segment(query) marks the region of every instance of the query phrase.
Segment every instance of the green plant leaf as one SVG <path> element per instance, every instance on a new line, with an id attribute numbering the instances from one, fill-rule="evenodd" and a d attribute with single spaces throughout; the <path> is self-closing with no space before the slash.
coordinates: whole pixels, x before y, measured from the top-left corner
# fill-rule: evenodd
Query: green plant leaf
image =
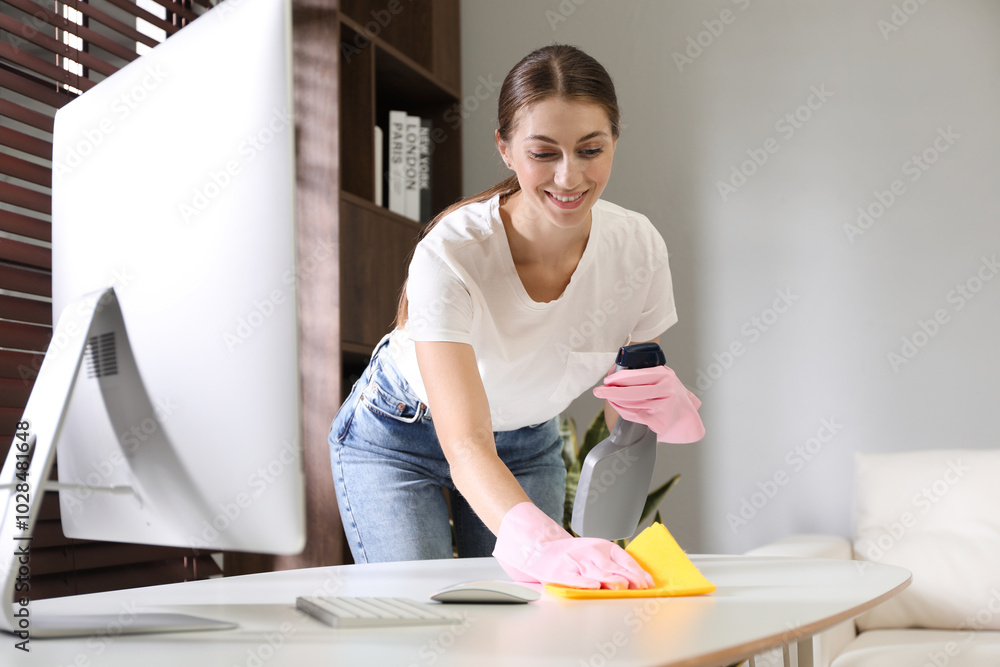
<path id="1" fill-rule="evenodd" d="M 566 487 L 564 503 L 563 526 L 567 531 L 573 534 L 571 526 L 573 509 L 577 492 L 581 468 L 580 460 L 576 460 L 567 472 L 566 481 Z"/>
<path id="2" fill-rule="evenodd" d="M 559 432 L 563 443 L 562 452 L 562 456 L 567 472 L 577 460 L 577 455 L 578 445 L 576 424 L 572 417 L 566 417 L 561 420 L 559 424 Z"/>
<path id="3" fill-rule="evenodd" d="M 584 442 L 580 448 L 577 456 L 580 461 L 584 461 L 589 452 L 598 444 L 610 435 L 610 432 L 605 421 L 603 411 L 601 409 L 589 425 L 584 437 Z"/>
<path id="4" fill-rule="evenodd" d="M 648 495 L 641 514 L 640 523 L 641 525 L 655 512 L 658 519 L 659 517 L 658 508 L 673 485 L 680 477 L 679 472 L 665 482 L 662 486 L 650 492 Z"/>

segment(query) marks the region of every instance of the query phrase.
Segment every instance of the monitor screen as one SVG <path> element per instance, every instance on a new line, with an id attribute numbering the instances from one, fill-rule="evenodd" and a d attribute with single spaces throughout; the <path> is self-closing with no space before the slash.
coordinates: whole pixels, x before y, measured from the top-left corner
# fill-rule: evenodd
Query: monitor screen
<path id="1" fill-rule="evenodd" d="M 305 541 L 297 330 L 294 142 L 290 9 L 287 0 L 226 0 L 163 43 L 57 111 L 53 139 L 52 238 L 54 318 L 92 292 L 113 287 L 122 317 L 100 316 L 91 333 L 57 446 L 62 523 L 68 537 L 222 550 L 291 554 L 300 552 Z"/>

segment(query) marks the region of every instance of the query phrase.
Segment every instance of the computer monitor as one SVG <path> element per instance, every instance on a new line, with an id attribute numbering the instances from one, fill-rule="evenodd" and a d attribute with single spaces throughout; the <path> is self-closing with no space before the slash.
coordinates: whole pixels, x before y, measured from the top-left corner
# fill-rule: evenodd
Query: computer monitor
<path id="1" fill-rule="evenodd" d="M 290 7 L 288 0 L 225 0 L 174 36 L 60 109 L 55 116 L 53 143 L 52 240 L 54 335 L 25 413 L 24 461 L 57 445 L 62 523 L 68 537 L 136 543 L 282 554 L 300 553 L 305 543 L 304 477 L 301 454 L 296 281 L 295 189 Z M 20 481 L 39 492 L 44 476 L 22 481 L 16 474 L 17 437 L 0 478 L 4 537 L 22 535 L 10 527 L 19 511 L 13 492 Z"/>

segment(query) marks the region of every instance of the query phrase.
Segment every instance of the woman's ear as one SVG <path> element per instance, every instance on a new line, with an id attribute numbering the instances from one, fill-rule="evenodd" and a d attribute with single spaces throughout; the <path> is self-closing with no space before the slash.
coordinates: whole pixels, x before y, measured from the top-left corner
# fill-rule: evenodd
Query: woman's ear
<path id="1" fill-rule="evenodd" d="M 495 141 L 502 161 L 509 167 L 511 167 L 511 162 L 507 152 L 508 147 L 505 141 L 500 137 L 499 130 L 495 130 Z"/>

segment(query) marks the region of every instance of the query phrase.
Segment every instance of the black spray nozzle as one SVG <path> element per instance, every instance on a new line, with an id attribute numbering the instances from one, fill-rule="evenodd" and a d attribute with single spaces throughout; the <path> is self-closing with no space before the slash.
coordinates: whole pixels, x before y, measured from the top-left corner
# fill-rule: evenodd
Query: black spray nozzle
<path id="1" fill-rule="evenodd" d="M 617 355 L 616 364 L 620 367 L 629 369 L 648 368 L 666 364 L 665 354 L 656 342 L 646 342 L 633 344 L 621 347 Z"/>

